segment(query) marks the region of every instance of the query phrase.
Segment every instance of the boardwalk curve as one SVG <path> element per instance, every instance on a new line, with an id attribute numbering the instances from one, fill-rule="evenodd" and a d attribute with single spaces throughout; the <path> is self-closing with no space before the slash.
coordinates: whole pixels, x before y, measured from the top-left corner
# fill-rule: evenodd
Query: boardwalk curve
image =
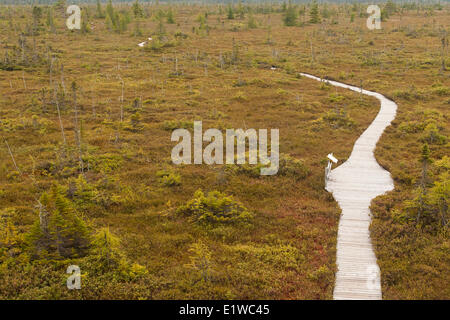
<path id="1" fill-rule="evenodd" d="M 376 161 L 373 151 L 385 128 L 390 125 L 391 121 L 395 118 L 397 107 L 395 103 L 378 93 L 361 89 L 357 87 L 330 80 L 326 80 L 304 73 L 299 73 L 303 76 L 319 81 L 324 81 L 332 85 L 356 91 L 377 98 L 382 104 L 376 117 L 370 125 L 356 141 L 351 154 L 346 162 L 331 171 L 327 185 L 326 190 L 332 193 L 342 211 L 339 223 L 337 245 L 337 257 L 336 261 L 338 269 L 333 295 L 333 299 L 382 299 L 380 280 L 380 274 L 370 237 L 369 228 L 371 217 L 369 207 L 372 199 L 393 189 L 394 185 L 390 173 L 382 168 Z"/>

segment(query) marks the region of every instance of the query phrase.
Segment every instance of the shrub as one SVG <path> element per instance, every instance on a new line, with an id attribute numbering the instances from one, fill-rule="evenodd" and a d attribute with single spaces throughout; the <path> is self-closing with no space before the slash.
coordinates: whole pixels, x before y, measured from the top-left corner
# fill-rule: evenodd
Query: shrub
<path id="1" fill-rule="evenodd" d="M 21 242 L 21 238 L 17 229 L 12 220 L 12 216 L 16 213 L 14 209 L 10 210 L 6 209 L 7 210 L 0 210 L 0 263 L 3 256 L 12 256 L 16 255 L 20 251 L 18 247 Z"/>
<path id="2" fill-rule="evenodd" d="M 120 239 L 111 233 L 108 228 L 101 228 L 94 236 L 91 244 L 92 248 L 88 259 L 90 268 L 96 275 L 103 275 L 112 272 L 116 279 L 130 281 L 147 274 L 146 268 L 138 264 L 134 263 L 133 264 L 129 263 L 124 254 L 120 248 Z"/>
<path id="3" fill-rule="evenodd" d="M 409 90 L 394 90 L 392 94 L 393 97 L 396 98 L 401 98 L 405 100 L 411 101 L 412 100 L 424 100 L 425 98 L 422 92 L 419 91 L 414 88 L 410 88 Z"/>
<path id="4" fill-rule="evenodd" d="M 298 180 L 306 178 L 311 171 L 307 168 L 302 160 L 296 159 L 286 154 L 279 154 L 279 164 L 278 175 L 292 177 Z M 261 163 L 259 163 L 254 165 L 246 163 L 241 165 L 231 165 L 227 168 L 237 173 L 241 173 L 247 175 L 251 177 L 261 177 L 261 169 L 267 166 Z"/>
<path id="5" fill-rule="evenodd" d="M 430 91 L 434 94 L 440 96 L 449 96 L 450 94 L 450 87 L 442 86 L 438 86 L 436 87 L 435 87 Z"/>
<path id="6" fill-rule="evenodd" d="M 340 95 L 336 93 L 337 94 L 330 94 L 329 99 L 330 102 L 337 103 L 343 100 L 345 97 Z"/>
<path id="7" fill-rule="evenodd" d="M 83 175 L 80 174 L 78 178 L 71 180 L 71 186 L 74 190 L 73 189 L 73 194 L 74 202 L 81 211 L 87 212 L 92 206 L 101 202 L 101 198 L 99 192 L 95 186 L 87 182 Z"/>
<path id="8" fill-rule="evenodd" d="M 170 187 L 172 186 L 176 186 L 181 184 L 181 177 L 179 174 L 164 170 L 161 170 L 156 173 L 157 177 L 159 177 L 159 182 L 164 186 Z"/>
<path id="9" fill-rule="evenodd" d="M 176 31 L 178 32 L 175 32 L 174 37 L 177 39 L 187 39 L 188 37 L 188 35 L 180 31 Z"/>
<path id="10" fill-rule="evenodd" d="M 254 17 L 250 14 L 248 18 L 248 22 L 247 25 L 249 29 L 256 29 L 257 27 L 257 23 Z"/>
<path id="11" fill-rule="evenodd" d="M 142 48 L 143 51 L 148 52 L 154 51 L 157 52 L 163 49 L 164 48 L 174 47 L 178 44 L 177 43 L 176 41 L 170 41 L 164 37 L 162 39 L 154 38 L 153 39 L 150 46 L 146 46 Z"/>
<path id="12" fill-rule="evenodd" d="M 285 90 L 281 88 L 279 88 L 280 89 L 277 89 L 276 93 L 278 93 L 276 94 L 280 96 L 284 96 L 288 95 L 288 92 Z"/>
<path id="13" fill-rule="evenodd" d="M 425 126 L 425 123 L 417 121 L 411 121 L 407 122 L 404 122 L 400 123 L 399 127 L 398 127 L 400 131 L 407 133 L 415 133 L 423 131 Z"/>
<path id="14" fill-rule="evenodd" d="M 121 155 L 114 154 L 110 153 L 106 153 L 102 155 L 92 156 L 87 156 L 82 158 L 88 166 L 89 163 L 90 168 L 98 172 L 106 173 L 110 173 L 120 167 L 123 161 L 123 159 Z"/>
<path id="15" fill-rule="evenodd" d="M 280 154 L 278 174 L 285 176 L 293 177 L 296 179 L 301 179 L 305 178 L 309 175 L 310 171 L 305 165 L 303 161 L 299 159 L 296 159 L 286 154 Z"/>
<path id="16" fill-rule="evenodd" d="M 163 122 L 162 127 L 165 130 L 170 131 L 181 128 L 186 129 L 193 129 L 193 123 L 192 121 L 178 120 L 167 120 Z"/>
<path id="17" fill-rule="evenodd" d="M 20 177 L 20 172 L 16 171 L 12 171 L 7 174 L 7 179 L 11 181 L 18 181 Z"/>
<path id="18" fill-rule="evenodd" d="M 424 129 L 424 133 L 422 137 L 422 142 L 427 142 L 431 144 L 437 144 L 441 145 L 445 144 L 447 140 L 445 136 L 440 134 L 437 125 L 433 122 L 429 122 Z"/>
<path id="19" fill-rule="evenodd" d="M 326 82 L 321 82 L 320 86 L 318 87 L 322 90 L 325 90 L 326 91 L 331 89 L 331 86 Z"/>
<path id="20" fill-rule="evenodd" d="M 332 280 L 333 276 L 333 272 L 325 265 L 323 265 L 313 272 L 309 273 L 308 276 L 309 279 L 317 281 L 326 283 Z"/>
<path id="21" fill-rule="evenodd" d="M 234 97 L 233 98 L 238 101 L 240 102 L 244 102 L 249 100 L 248 99 L 246 95 L 242 91 L 238 91 Z"/>
<path id="22" fill-rule="evenodd" d="M 233 200 L 233 198 L 218 191 L 209 192 L 206 196 L 201 190 L 197 190 L 194 195 L 193 199 L 189 200 L 186 204 L 179 207 L 175 212 L 178 214 L 187 216 L 194 221 L 201 224 L 234 223 L 247 223 L 253 218 L 253 214 L 248 211 L 240 202 Z"/>
<path id="23" fill-rule="evenodd" d="M 355 126 L 356 124 L 354 120 L 350 117 L 348 115 L 346 111 L 342 109 L 338 109 L 340 110 L 334 110 L 328 111 L 323 117 L 322 115 L 322 120 L 329 123 L 335 128 L 340 128 L 342 127 L 347 128 L 351 128 Z"/>
<path id="24" fill-rule="evenodd" d="M 265 167 L 262 163 L 258 163 L 254 165 L 246 163 L 245 164 L 229 165 L 226 169 L 236 173 L 248 175 L 248 176 L 256 178 L 262 176 L 260 175 L 261 169 Z"/>
<path id="25" fill-rule="evenodd" d="M 211 259 L 211 253 L 207 246 L 201 241 L 197 242 L 199 243 L 194 243 L 189 250 L 191 254 L 190 259 L 190 263 L 185 266 L 197 272 L 198 272 L 200 276 L 200 280 L 205 281 L 210 280 L 210 272 L 212 264 Z"/>
<path id="26" fill-rule="evenodd" d="M 238 244 L 227 248 L 231 253 L 239 255 L 239 259 L 247 261 L 253 259 L 266 264 L 275 266 L 280 269 L 289 269 L 287 268 L 297 269 L 304 259 L 304 257 L 295 246 L 287 244 L 288 245 L 281 244 L 257 246 L 242 244 Z"/>
<path id="27" fill-rule="evenodd" d="M 108 228 L 101 228 L 94 236 L 92 242 L 92 247 L 91 251 L 92 259 L 96 262 L 93 269 L 99 272 L 107 272 L 113 269 L 117 269 L 123 260 L 123 255 L 119 248 L 120 242 L 119 238 L 111 234 Z"/>

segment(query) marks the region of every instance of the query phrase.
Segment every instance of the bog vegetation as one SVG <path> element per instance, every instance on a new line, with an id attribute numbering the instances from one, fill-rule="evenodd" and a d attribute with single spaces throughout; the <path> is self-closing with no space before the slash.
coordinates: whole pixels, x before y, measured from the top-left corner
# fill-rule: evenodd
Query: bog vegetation
<path id="1" fill-rule="evenodd" d="M 0 299 L 55 299 L 331 299 L 334 281 L 337 227 L 340 209 L 324 188 L 323 171 L 330 151 L 342 162 L 349 156 L 355 141 L 374 118 L 379 109 L 378 100 L 303 78 L 297 72 L 306 72 L 376 91 L 394 99 L 399 107 L 396 119 L 383 135 L 376 149 L 376 159 L 393 175 L 396 190 L 373 200 L 371 233 L 380 267 L 384 299 L 449 299 L 449 242 L 448 238 L 450 63 L 448 54 L 450 5 L 381 2 L 382 30 L 368 30 L 365 4 L 334 4 L 311 2 L 189 4 L 134 1 L 122 3 L 87 1 L 82 6 L 82 29 L 70 31 L 65 25 L 67 3 L 61 0 L 37 5 L 0 5 Z M 259 165 L 172 165 L 170 131 L 181 127 L 192 131 L 195 120 L 203 120 L 203 128 L 280 128 L 280 169 L 277 176 L 259 176 Z M 81 266 L 82 290 L 68 290 L 66 268 L 73 264 Z"/>

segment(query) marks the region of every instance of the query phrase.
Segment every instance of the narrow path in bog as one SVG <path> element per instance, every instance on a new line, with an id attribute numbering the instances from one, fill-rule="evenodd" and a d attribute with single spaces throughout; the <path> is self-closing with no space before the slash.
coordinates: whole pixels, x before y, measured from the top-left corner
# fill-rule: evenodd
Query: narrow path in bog
<path id="1" fill-rule="evenodd" d="M 377 162 L 373 153 L 377 143 L 383 132 L 396 116 L 397 105 L 379 93 L 363 90 L 357 87 L 334 81 L 322 79 L 308 74 L 300 73 L 302 76 L 319 81 L 324 81 L 334 86 L 345 88 L 377 98 L 381 103 L 379 113 L 370 125 L 356 141 L 351 154 L 347 161 L 330 172 L 326 190 L 331 192 L 342 210 L 339 224 L 337 244 L 337 270 L 333 299 L 382 299 L 380 280 L 380 274 L 370 237 L 369 228 L 371 217 L 369 207 L 372 199 L 394 188 L 393 181 L 389 172 L 383 169 Z"/>

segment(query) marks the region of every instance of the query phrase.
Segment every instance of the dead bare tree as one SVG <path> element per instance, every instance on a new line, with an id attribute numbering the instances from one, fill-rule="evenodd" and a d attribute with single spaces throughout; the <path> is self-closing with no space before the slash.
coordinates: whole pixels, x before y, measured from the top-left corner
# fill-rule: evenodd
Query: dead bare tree
<path id="1" fill-rule="evenodd" d="M 41 94 L 42 108 L 42 112 L 45 113 L 47 112 L 47 102 L 46 97 L 47 91 L 45 87 L 41 89 Z"/>
<path id="2" fill-rule="evenodd" d="M 75 81 L 73 81 L 71 86 L 73 97 L 74 118 L 74 122 L 75 138 L 78 150 L 80 169 L 81 167 L 81 172 L 84 176 L 84 164 L 82 156 L 81 134 L 80 125 L 79 126 L 78 116 L 77 95 L 77 89 L 78 89 Z"/>
<path id="3" fill-rule="evenodd" d="M 50 60 L 49 73 L 50 89 L 53 85 L 53 63 L 55 59 L 54 57 L 50 57 L 52 58 L 49 58 Z"/>
<path id="4" fill-rule="evenodd" d="M 219 61 L 221 69 L 223 69 L 224 65 L 224 59 L 222 53 L 223 52 L 220 52 Z"/>
<path id="5" fill-rule="evenodd" d="M 64 67 L 62 63 L 61 64 L 61 68 L 60 66 L 61 74 L 61 83 L 64 93 L 65 96 L 66 94 L 66 89 L 64 79 Z"/>
<path id="6" fill-rule="evenodd" d="M 120 109 L 120 121 L 122 124 L 123 120 L 123 109 L 124 93 L 124 82 L 121 76 L 119 74 L 119 78 L 121 82 L 121 96 L 120 100 L 121 104 Z"/>
<path id="7" fill-rule="evenodd" d="M 362 102 L 363 98 L 363 81 L 361 78 L 360 83 L 360 99 Z"/>
<path id="8" fill-rule="evenodd" d="M 93 93 L 91 98 L 92 102 L 92 110 L 93 118 L 96 118 L 96 110 L 94 100 L 94 95 Z"/>
<path id="9" fill-rule="evenodd" d="M 446 30 L 443 30 L 442 33 L 441 41 L 442 47 L 441 58 L 442 56 L 441 72 L 447 71 L 446 70 L 446 55 L 449 44 L 448 35 Z"/>
<path id="10" fill-rule="evenodd" d="M 179 76 L 177 75 L 179 75 L 178 72 L 178 59 L 176 55 L 175 57 L 175 75 Z"/>
<path id="11" fill-rule="evenodd" d="M 39 221 L 41 230 L 44 234 L 48 234 L 48 218 L 49 214 L 45 207 L 40 201 L 41 200 L 36 199 L 36 200 L 38 204 L 37 206 L 39 210 Z"/>
<path id="12" fill-rule="evenodd" d="M 21 61 L 24 65 L 25 63 L 25 39 L 23 35 L 21 34 L 19 38 L 19 43 L 21 50 Z"/>
<path id="13" fill-rule="evenodd" d="M 27 87 L 25 78 L 24 71 L 22 71 L 22 78 L 25 91 L 26 89 L 27 91 Z"/>
<path id="14" fill-rule="evenodd" d="M 58 96 L 57 91 L 57 87 L 55 83 L 54 94 L 54 101 L 56 105 L 57 109 L 60 126 L 62 136 L 63 140 L 64 146 L 66 146 L 66 139 L 64 131 L 64 128 L 62 120 L 61 115 L 59 104 Z"/>
<path id="15" fill-rule="evenodd" d="M 19 172 L 20 175 L 22 175 L 22 173 L 20 169 L 18 167 L 12 152 L 10 147 L 6 139 L 4 139 L 4 141 L 7 147 L 15 168 L 17 172 Z"/>

